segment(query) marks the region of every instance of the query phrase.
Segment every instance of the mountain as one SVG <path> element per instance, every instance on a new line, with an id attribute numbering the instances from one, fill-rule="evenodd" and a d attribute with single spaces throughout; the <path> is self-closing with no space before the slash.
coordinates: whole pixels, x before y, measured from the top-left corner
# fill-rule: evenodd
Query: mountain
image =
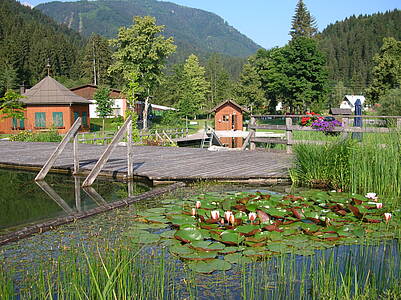
<path id="1" fill-rule="evenodd" d="M 352 16 L 344 20 L 328 26 L 319 36 L 319 41 L 321 48 L 327 57 L 330 77 L 333 81 L 337 81 L 341 80 L 356 91 L 364 89 L 371 81 L 371 72 L 373 65 L 372 58 L 379 50 L 383 43 L 383 37 L 393 37 L 398 40 L 401 40 L 401 10 L 396 10 L 370 15 Z"/>
<path id="2" fill-rule="evenodd" d="M 36 8 L 60 23 L 64 24 L 85 36 L 89 36 L 94 32 L 109 38 L 115 38 L 120 26 L 132 26 L 133 16 L 138 16 L 150 15 L 155 17 L 158 24 L 166 25 L 164 36 L 173 36 L 178 47 L 177 51 L 181 61 L 185 57 L 192 53 L 203 55 L 207 53 L 216 52 L 230 56 L 245 57 L 255 53 L 260 46 L 228 24 L 220 17 L 212 13 L 197 9 L 182 6 L 167 2 L 152 0 L 100 0 L 98 1 L 58 2 L 52 2 L 38 5 Z"/>
<path id="3" fill-rule="evenodd" d="M 0 0 L 0 95 L 5 89 L 18 87 L 22 83 L 29 85 L 35 84 L 39 80 L 47 73 L 46 66 L 50 62 L 52 75 L 57 76 L 73 77 L 75 63 L 77 59 L 79 50 L 83 46 L 83 41 L 79 34 L 59 24 L 38 10 L 25 6 L 14 0 Z"/>

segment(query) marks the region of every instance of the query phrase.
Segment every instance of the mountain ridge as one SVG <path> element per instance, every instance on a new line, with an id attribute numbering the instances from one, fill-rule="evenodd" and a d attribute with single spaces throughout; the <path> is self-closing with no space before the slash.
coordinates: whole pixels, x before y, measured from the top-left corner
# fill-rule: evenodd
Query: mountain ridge
<path id="1" fill-rule="evenodd" d="M 132 18 L 137 15 L 141 16 L 150 15 L 156 17 L 158 25 L 165 25 L 164 36 L 173 36 L 178 47 L 187 55 L 193 53 L 202 54 L 215 52 L 231 56 L 246 57 L 254 53 L 261 47 L 227 23 L 224 19 L 213 13 L 168 2 L 152 0 L 103 0 L 99 1 L 55 2 L 40 4 L 35 7 L 59 23 L 64 24 L 85 36 L 89 36 L 93 32 L 109 38 L 115 37 L 120 26 L 132 26 Z"/>

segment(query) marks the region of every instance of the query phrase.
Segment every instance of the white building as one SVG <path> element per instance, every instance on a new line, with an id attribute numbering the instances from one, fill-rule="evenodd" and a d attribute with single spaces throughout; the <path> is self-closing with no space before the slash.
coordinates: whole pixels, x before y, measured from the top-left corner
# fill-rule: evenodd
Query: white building
<path id="1" fill-rule="evenodd" d="M 355 104 L 358 99 L 360 100 L 363 108 L 365 108 L 365 97 L 361 95 L 345 95 L 342 102 L 341 101 L 340 108 L 343 109 L 351 109 L 353 113 L 355 110 Z"/>

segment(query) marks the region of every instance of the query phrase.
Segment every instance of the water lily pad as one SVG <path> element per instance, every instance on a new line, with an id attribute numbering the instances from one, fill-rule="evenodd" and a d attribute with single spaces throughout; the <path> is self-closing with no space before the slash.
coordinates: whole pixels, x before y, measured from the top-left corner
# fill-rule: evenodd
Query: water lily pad
<path id="1" fill-rule="evenodd" d="M 190 254 L 195 252 L 194 250 L 186 245 L 184 245 L 178 244 L 180 245 L 176 245 L 169 248 L 170 252 L 171 252 L 178 255 Z"/>
<path id="2" fill-rule="evenodd" d="M 149 244 L 156 243 L 160 240 L 160 236 L 158 234 L 154 234 L 149 233 L 145 234 L 142 234 L 133 238 L 132 241 L 134 243 L 145 244 Z"/>
<path id="3" fill-rule="evenodd" d="M 231 269 L 231 264 L 228 262 L 223 260 L 215 259 L 210 261 L 205 262 L 201 261 L 197 262 L 192 262 L 188 264 L 188 267 L 192 270 L 199 273 L 204 273 L 208 274 L 213 272 L 216 271 L 226 271 L 230 269 Z"/>
<path id="4" fill-rule="evenodd" d="M 220 236 L 221 241 L 224 243 L 230 244 L 233 245 L 237 245 L 241 243 L 245 238 L 238 233 L 233 231 L 224 231 Z"/>
<path id="5" fill-rule="evenodd" d="M 224 244 L 218 242 L 204 241 L 195 241 L 190 244 L 190 248 L 191 247 L 198 250 L 209 251 L 220 251 L 224 250 L 225 246 Z"/>
<path id="6" fill-rule="evenodd" d="M 209 260 L 213 259 L 217 256 L 217 252 L 213 251 L 214 252 L 200 251 L 195 251 L 192 253 L 184 254 L 180 254 L 180 256 L 182 259 L 193 260 Z"/>
<path id="7" fill-rule="evenodd" d="M 224 256 L 224 260 L 229 262 L 233 264 L 241 264 L 248 263 L 252 262 L 252 259 L 243 255 L 243 254 L 237 252 L 237 253 L 228 254 Z"/>
<path id="8" fill-rule="evenodd" d="M 165 231 L 161 233 L 160 232 L 160 237 L 165 238 L 174 238 L 174 236 L 176 232 L 176 230 L 167 230 L 169 231 Z"/>
<path id="9" fill-rule="evenodd" d="M 225 247 L 224 249 L 219 251 L 220 254 L 229 254 L 233 253 L 240 252 L 246 249 L 247 248 L 242 246 L 238 247 L 231 246 L 229 247 Z"/>
<path id="10" fill-rule="evenodd" d="M 199 229 L 192 227 L 188 227 L 186 228 L 180 228 L 175 234 L 175 238 L 176 238 L 184 242 L 189 243 L 194 241 L 198 241 L 203 240 L 204 237 Z"/>

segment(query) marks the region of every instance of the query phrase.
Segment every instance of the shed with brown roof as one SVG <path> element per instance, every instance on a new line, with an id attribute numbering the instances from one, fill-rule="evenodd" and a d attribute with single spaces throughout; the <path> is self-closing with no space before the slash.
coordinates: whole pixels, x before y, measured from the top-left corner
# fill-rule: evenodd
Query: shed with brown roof
<path id="1" fill-rule="evenodd" d="M 75 94 L 51 77 L 47 76 L 33 87 L 25 92 L 21 101 L 24 105 L 25 111 L 25 120 L 20 120 L 6 119 L 0 120 L 0 133 L 15 133 L 19 130 L 28 130 L 35 131 L 54 128 L 60 133 L 66 133 L 78 117 L 82 117 L 82 126 L 81 130 L 85 131 L 89 130 L 90 119 L 89 118 L 89 105 L 91 102 L 84 98 Z"/>
<path id="2" fill-rule="evenodd" d="M 243 130 L 243 112 L 249 112 L 249 110 L 243 107 L 231 99 L 229 99 L 221 103 L 211 110 L 211 112 L 215 112 L 215 131 L 232 131 Z M 221 137 L 220 139 L 222 144 L 223 144 L 230 148 L 237 148 L 241 147 L 243 142 L 243 138 L 239 137 Z"/>

